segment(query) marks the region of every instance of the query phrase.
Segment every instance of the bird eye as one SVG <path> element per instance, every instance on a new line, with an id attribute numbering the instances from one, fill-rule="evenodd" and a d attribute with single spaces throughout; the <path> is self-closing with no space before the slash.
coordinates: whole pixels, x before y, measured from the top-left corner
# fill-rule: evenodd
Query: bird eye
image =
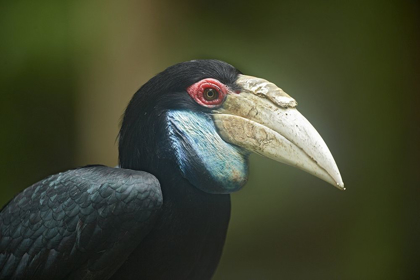
<path id="1" fill-rule="evenodd" d="M 227 86 L 215 79 L 210 78 L 206 78 L 194 84 L 187 88 L 188 94 L 193 98 L 195 102 L 202 106 L 206 107 L 211 108 L 217 107 L 223 103 L 228 92 Z"/>
<path id="2" fill-rule="evenodd" d="M 217 90 L 212 88 L 206 88 L 203 93 L 203 95 L 204 99 L 208 101 L 212 101 L 218 98 L 219 96 L 219 94 Z"/>

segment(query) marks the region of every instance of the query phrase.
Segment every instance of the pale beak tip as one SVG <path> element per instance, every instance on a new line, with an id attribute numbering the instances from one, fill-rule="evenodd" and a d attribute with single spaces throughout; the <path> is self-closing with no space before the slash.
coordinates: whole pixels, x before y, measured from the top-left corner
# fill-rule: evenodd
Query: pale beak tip
<path id="1" fill-rule="evenodd" d="M 341 181 L 339 184 L 337 181 L 336 186 L 339 190 L 345 191 L 347 189 L 344 187 L 344 183 Z"/>

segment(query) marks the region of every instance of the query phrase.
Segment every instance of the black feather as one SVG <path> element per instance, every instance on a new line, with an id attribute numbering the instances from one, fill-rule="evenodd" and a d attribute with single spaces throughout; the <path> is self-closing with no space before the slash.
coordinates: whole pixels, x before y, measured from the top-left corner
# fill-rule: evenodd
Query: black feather
<path id="1" fill-rule="evenodd" d="M 48 279 L 60 279 L 66 276 L 81 275 L 87 270 L 99 277 L 110 276 L 109 272 L 116 270 L 134 248 L 150 230 L 163 203 L 159 182 L 151 175 L 145 172 L 97 166 L 73 170 L 50 177 L 32 186 L 15 197 L 0 213 L 0 267 L 4 267 L 0 273 L 0 279 L 5 279 L 10 277 Z M 110 200 L 109 197 L 115 196 L 115 189 L 123 190 L 135 194 L 129 201 Z M 111 247 L 122 252 L 117 259 L 105 250 Z M 17 221 L 29 221 L 16 224 L 8 222 L 10 213 L 18 213 L 13 217 Z M 92 201 L 89 196 L 93 193 L 101 193 L 106 195 Z M 126 221 L 127 214 L 131 219 L 124 224 L 124 228 L 116 226 L 120 221 Z M 97 263 L 107 263 L 106 267 Z M 23 223 L 27 227 L 22 230 Z M 73 182 L 70 187 L 68 181 Z M 98 217 L 100 211 L 102 216 Z"/>
<path id="2" fill-rule="evenodd" d="M 195 60 L 175 65 L 158 74 L 138 90 L 127 107 L 119 136 L 120 168 L 93 166 L 72 170 L 49 177 L 24 190 L 3 207 L 0 213 L 0 279 L 211 279 L 219 261 L 224 243 L 230 216 L 230 195 L 209 195 L 191 185 L 182 175 L 175 161 L 173 147 L 169 145 L 166 118 L 168 110 L 181 109 L 208 113 L 208 109 L 198 106 L 185 91 L 189 86 L 204 78 L 215 78 L 233 90 L 237 88 L 235 82 L 240 72 L 232 66 L 224 62 L 213 60 Z"/>

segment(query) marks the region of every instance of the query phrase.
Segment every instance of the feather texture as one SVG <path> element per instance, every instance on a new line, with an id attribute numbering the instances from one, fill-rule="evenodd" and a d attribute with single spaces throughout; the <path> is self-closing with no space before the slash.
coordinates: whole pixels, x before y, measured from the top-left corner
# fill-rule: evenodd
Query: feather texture
<path id="1" fill-rule="evenodd" d="M 150 230 L 163 202 L 159 183 L 155 177 L 145 172 L 120 169 L 101 166 L 91 166 L 54 175 L 29 187 L 15 197 L 0 213 L 0 279 L 14 278 L 25 279 L 52 279 L 73 278 L 106 279 L 122 264 L 129 254 Z"/>

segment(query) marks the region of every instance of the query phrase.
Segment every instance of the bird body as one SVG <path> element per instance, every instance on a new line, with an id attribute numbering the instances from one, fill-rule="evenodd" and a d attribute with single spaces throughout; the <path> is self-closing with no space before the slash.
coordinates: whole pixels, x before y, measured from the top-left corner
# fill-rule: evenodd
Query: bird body
<path id="1" fill-rule="evenodd" d="M 209 279 L 218 263 L 224 242 L 230 214 L 230 200 L 229 195 L 216 196 L 204 193 L 191 186 L 187 181 L 170 178 L 171 186 L 176 188 L 178 196 L 171 196 L 171 189 L 166 189 L 168 198 L 164 203 L 160 184 L 154 176 L 145 172 L 99 166 L 89 166 L 52 176 L 26 189 L 10 202 L 0 214 L 2 245 L 2 250 L 14 252 L 0 259 L 2 278 L 51 279 L 71 278 L 76 279 L 107 279 L 112 275 L 113 279 L 132 279 L 140 275 L 145 279 L 166 279 L 173 277 L 177 279 Z M 166 186 L 166 180 L 162 180 L 161 185 Z"/>
<path id="2" fill-rule="evenodd" d="M 54 175 L 31 186 L 16 196 L 0 213 L 1 248 L 0 269 L 0 278 L 45 279 L 81 278 L 93 275 L 98 279 L 109 273 L 113 273 L 117 267 L 114 254 L 127 257 L 132 243 L 138 243 L 150 230 L 162 205 L 162 197 L 159 183 L 154 176 L 141 171 L 121 170 L 99 166 L 91 166 Z"/>
<path id="3" fill-rule="evenodd" d="M 254 152 L 300 168 L 342 189 L 343 185 L 338 169 L 326 145 L 313 127 L 295 108 L 297 104 L 292 98 L 268 81 L 242 74 L 233 66 L 217 60 L 194 60 L 175 65 L 156 75 L 136 92 L 125 111 L 119 137 L 119 168 L 100 166 L 88 166 L 53 175 L 29 187 L 12 199 L 0 212 L 0 279 L 210 279 L 215 272 L 222 253 L 230 217 L 230 193 L 240 190 L 247 181 L 249 152 Z"/>
<path id="4" fill-rule="evenodd" d="M 187 182 L 181 181 L 176 184 L 177 189 L 181 187 L 183 199 L 172 199 L 169 191 L 167 201 L 165 189 L 165 202 L 162 207 L 162 211 L 150 233 L 135 250 L 120 269 L 116 273 L 113 279 L 135 279 L 139 274 L 144 279 L 210 279 L 214 272 L 221 256 L 226 236 L 230 215 L 230 194 L 217 196 L 205 193 L 195 188 Z"/>

